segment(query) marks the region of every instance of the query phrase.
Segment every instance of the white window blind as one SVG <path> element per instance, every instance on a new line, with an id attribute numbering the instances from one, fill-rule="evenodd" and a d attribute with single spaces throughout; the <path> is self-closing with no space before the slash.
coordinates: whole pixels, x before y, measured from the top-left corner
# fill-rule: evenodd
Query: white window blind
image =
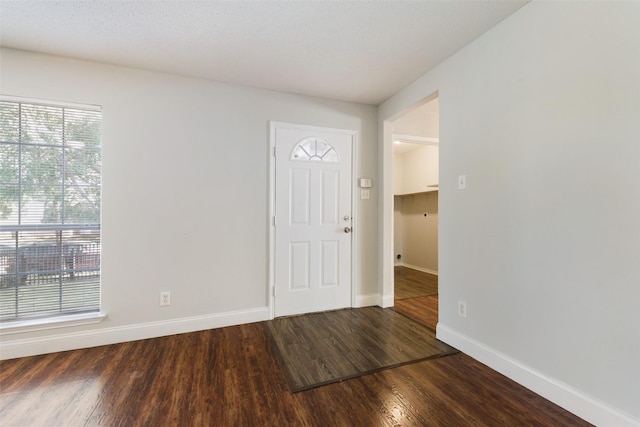
<path id="1" fill-rule="evenodd" d="M 100 218 L 101 196 L 101 110 L 92 106 L 73 106 L 43 102 L 30 102 L 0 96 L 0 321 L 6 322 L 76 313 L 100 311 L 100 264 L 101 242 Z"/>

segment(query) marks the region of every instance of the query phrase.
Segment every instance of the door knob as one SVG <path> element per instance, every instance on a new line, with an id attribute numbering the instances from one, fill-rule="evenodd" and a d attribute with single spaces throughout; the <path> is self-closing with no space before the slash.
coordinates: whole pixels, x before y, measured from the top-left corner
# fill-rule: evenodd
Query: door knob
<path id="1" fill-rule="evenodd" d="M 353 230 L 349 227 L 345 227 L 344 230 L 345 233 L 349 233 Z"/>

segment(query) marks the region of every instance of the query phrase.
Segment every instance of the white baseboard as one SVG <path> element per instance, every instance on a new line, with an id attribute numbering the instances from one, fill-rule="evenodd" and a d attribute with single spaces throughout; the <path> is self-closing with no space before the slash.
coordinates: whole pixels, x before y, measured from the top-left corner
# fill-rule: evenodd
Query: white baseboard
<path id="1" fill-rule="evenodd" d="M 378 305 L 379 305 L 383 308 L 393 307 L 394 305 L 394 295 L 392 294 L 390 295 L 383 295 L 381 301 Z"/>
<path id="2" fill-rule="evenodd" d="M 379 294 L 368 294 L 356 297 L 356 303 L 353 308 L 367 307 L 370 306 L 379 306 L 383 308 L 393 307 L 394 303 L 394 299 L 393 296 L 382 296 Z"/>
<path id="3" fill-rule="evenodd" d="M 401 266 L 405 267 L 419 271 L 435 275 L 437 276 L 438 275 L 438 271 L 427 269 L 422 267 L 416 266 L 409 264 L 404 263 L 400 263 L 395 265 L 396 266 Z"/>
<path id="4" fill-rule="evenodd" d="M 562 382 L 547 376 L 499 352 L 448 327 L 438 323 L 436 330 L 436 337 L 491 368 L 567 410 L 589 422 L 597 426 L 640 427 L 640 420 L 606 404 Z"/>
<path id="5" fill-rule="evenodd" d="M 170 335 L 224 327 L 269 320 L 269 311 L 268 306 L 254 309 L 205 315 L 123 326 L 68 333 L 63 333 L 29 339 L 3 340 L 0 344 L 0 360 L 85 348 Z"/>
<path id="6" fill-rule="evenodd" d="M 365 295 L 358 295 L 356 298 L 356 302 L 354 306 L 354 308 L 366 307 L 371 306 L 379 305 L 379 303 L 380 299 L 379 294 L 369 294 Z"/>

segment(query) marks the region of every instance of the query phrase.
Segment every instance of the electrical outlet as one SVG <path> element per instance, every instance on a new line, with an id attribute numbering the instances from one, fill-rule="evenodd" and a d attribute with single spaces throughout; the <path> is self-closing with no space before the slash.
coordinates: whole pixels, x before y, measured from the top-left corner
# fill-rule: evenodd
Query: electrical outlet
<path id="1" fill-rule="evenodd" d="M 170 292 L 161 292 L 160 295 L 160 306 L 170 306 L 171 304 L 171 299 Z"/>
<path id="2" fill-rule="evenodd" d="M 460 317 L 466 318 L 467 316 L 467 307 L 466 302 L 462 301 L 458 301 L 458 313 Z"/>

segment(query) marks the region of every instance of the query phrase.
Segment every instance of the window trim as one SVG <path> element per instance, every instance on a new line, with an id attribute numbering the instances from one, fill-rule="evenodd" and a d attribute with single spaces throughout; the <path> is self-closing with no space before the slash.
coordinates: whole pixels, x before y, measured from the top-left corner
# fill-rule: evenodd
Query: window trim
<path id="1" fill-rule="evenodd" d="M 92 104 L 77 103 L 56 101 L 51 101 L 39 99 L 25 97 L 21 97 L 2 94 L 4 95 L 0 95 L 0 101 L 23 103 L 45 106 L 63 107 L 64 108 L 81 109 L 89 111 L 94 111 L 98 112 L 102 111 L 102 107 L 100 105 Z"/>
<path id="2" fill-rule="evenodd" d="M 71 314 L 33 319 L 0 322 L 0 336 L 15 334 L 38 331 L 68 327 L 85 325 L 101 323 L 107 316 L 105 312 L 92 312 L 75 314 Z"/>

